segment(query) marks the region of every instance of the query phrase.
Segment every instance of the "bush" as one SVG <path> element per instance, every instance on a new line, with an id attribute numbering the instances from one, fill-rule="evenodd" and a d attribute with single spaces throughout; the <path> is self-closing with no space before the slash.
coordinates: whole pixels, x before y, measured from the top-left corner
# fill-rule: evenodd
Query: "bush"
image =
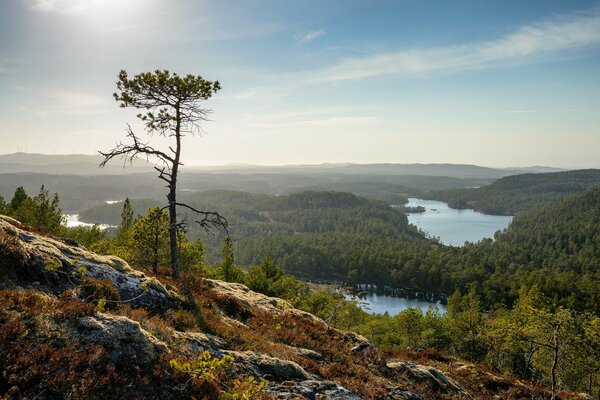
<path id="1" fill-rule="evenodd" d="M 82 281 L 81 292 L 82 298 L 86 301 L 98 301 L 103 300 L 104 307 L 108 309 L 116 309 L 121 298 L 120 293 L 113 283 L 109 279 L 104 279 L 88 277 L 84 277 Z"/>

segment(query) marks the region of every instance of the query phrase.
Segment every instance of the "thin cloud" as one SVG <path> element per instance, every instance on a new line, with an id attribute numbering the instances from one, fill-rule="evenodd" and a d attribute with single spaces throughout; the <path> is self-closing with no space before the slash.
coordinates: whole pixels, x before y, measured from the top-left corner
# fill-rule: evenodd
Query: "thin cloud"
<path id="1" fill-rule="evenodd" d="M 529 114 L 536 113 L 539 111 L 535 110 L 510 110 L 506 112 L 510 114 Z"/>
<path id="2" fill-rule="evenodd" d="M 597 9 L 592 12 L 574 14 L 567 17 L 558 18 L 522 27 L 514 32 L 493 40 L 474 42 L 437 48 L 415 49 L 404 51 L 382 53 L 363 58 L 346 59 L 333 66 L 318 71 L 316 81 L 343 81 L 390 75 L 413 74 L 440 71 L 454 71 L 495 67 L 516 64 L 529 63 L 556 56 L 570 50 L 600 44 L 600 13 Z"/>
<path id="3" fill-rule="evenodd" d="M 322 127 L 345 126 L 354 126 L 361 125 L 359 126 L 372 125 L 379 122 L 379 118 L 375 117 L 330 117 L 332 118 L 313 119 L 293 121 L 262 123 L 251 124 L 251 126 L 258 128 L 276 129 L 289 128 Z"/>
<path id="4" fill-rule="evenodd" d="M 296 43 L 299 44 L 305 44 L 310 42 L 321 36 L 325 35 L 326 31 L 323 29 L 318 29 L 320 30 L 315 30 L 306 32 L 295 36 Z"/>

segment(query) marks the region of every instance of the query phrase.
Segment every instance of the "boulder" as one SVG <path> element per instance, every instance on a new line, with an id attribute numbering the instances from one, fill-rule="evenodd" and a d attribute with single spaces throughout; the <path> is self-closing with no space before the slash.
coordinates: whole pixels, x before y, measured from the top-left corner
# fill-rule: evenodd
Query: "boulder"
<path id="1" fill-rule="evenodd" d="M 310 400 L 327 399 L 361 400 L 359 396 L 353 394 L 346 389 L 328 380 L 306 380 L 295 382 L 287 381 L 277 385 L 273 385 L 268 388 L 268 392 L 276 399 L 306 399 Z"/>
<path id="2" fill-rule="evenodd" d="M 443 373 L 437 369 L 432 367 L 418 364 L 411 362 L 401 362 L 391 362 L 387 363 L 387 367 L 395 373 L 402 375 L 410 380 L 413 380 L 417 382 L 427 382 L 436 390 L 444 392 L 456 394 L 459 398 L 470 399 L 473 397 L 465 391 L 453 380 L 449 378 Z"/>
<path id="3" fill-rule="evenodd" d="M 122 300 L 133 306 L 139 306 L 155 309 L 164 309 L 181 303 L 181 297 L 176 293 L 169 290 L 157 280 L 147 277 L 144 273 L 134 270 L 123 260 L 114 256 L 102 256 L 88 251 L 83 247 L 70 240 L 46 236 L 26 230 L 19 222 L 9 217 L 0 215 L 0 228 L 6 233 L 18 238 L 26 253 L 28 273 L 32 276 L 19 275 L 20 281 L 24 286 L 43 283 L 44 289 L 56 294 L 76 286 L 79 279 L 85 276 L 110 280 L 119 291 Z"/>
<path id="4" fill-rule="evenodd" d="M 234 365 L 238 372 L 247 375 L 253 375 L 259 377 L 269 376 L 269 380 L 279 382 L 288 381 L 307 380 L 312 378 L 301 366 L 294 362 L 268 356 L 250 351 L 224 351 L 222 353 L 233 357 L 235 361 Z"/>
<path id="5" fill-rule="evenodd" d="M 116 363 L 147 365 L 155 361 L 161 352 L 168 348 L 165 344 L 143 329 L 138 322 L 132 320 L 126 317 L 100 313 L 96 315 L 79 318 L 74 334 L 75 337 L 85 344 L 102 346 L 108 353 L 111 362 Z"/>

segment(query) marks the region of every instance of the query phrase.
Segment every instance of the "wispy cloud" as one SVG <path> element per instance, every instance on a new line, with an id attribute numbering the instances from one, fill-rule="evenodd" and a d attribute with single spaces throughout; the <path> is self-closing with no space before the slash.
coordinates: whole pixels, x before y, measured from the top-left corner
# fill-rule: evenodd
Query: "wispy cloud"
<path id="1" fill-rule="evenodd" d="M 536 110 L 510 110 L 506 112 L 510 114 L 531 114 L 539 112 Z"/>
<path id="2" fill-rule="evenodd" d="M 415 74 L 428 72 L 465 70 L 534 62 L 550 57 L 555 57 L 569 50 L 600 44 L 600 10 L 596 9 L 586 13 L 579 13 L 526 26 L 506 35 L 493 40 L 472 42 L 436 48 L 418 48 L 404 51 L 380 53 L 363 58 L 347 59 L 319 71 L 317 81 L 335 81 L 354 80 L 379 76 L 402 74 Z"/>
<path id="3" fill-rule="evenodd" d="M 325 29 L 320 29 L 318 30 L 314 30 L 302 33 L 295 36 L 294 39 L 295 39 L 297 44 L 305 44 L 310 42 L 321 36 L 325 35 L 326 33 Z"/>
<path id="4" fill-rule="evenodd" d="M 110 110 L 111 102 L 106 97 L 84 92 L 67 90 L 57 90 L 54 88 L 45 88 L 40 94 L 36 94 L 37 90 L 33 90 L 29 87 L 15 87 L 14 90 L 31 93 L 31 99 L 21 104 L 20 109 L 21 111 L 30 113 L 40 118 L 46 118 L 53 115 L 89 115 L 105 113 Z"/>
<path id="5" fill-rule="evenodd" d="M 289 128 L 326 127 L 343 126 L 354 126 L 361 125 L 359 126 L 371 125 L 379 122 L 379 118 L 375 117 L 363 116 L 365 117 L 335 117 L 325 118 L 309 119 L 293 121 L 286 121 L 272 122 L 249 124 L 256 128 L 276 129 Z"/>

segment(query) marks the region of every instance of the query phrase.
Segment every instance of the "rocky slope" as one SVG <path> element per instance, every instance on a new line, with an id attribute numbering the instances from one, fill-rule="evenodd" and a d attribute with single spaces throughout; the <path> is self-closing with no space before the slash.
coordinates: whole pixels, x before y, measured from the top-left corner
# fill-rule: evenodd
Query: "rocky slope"
<path id="1" fill-rule="evenodd" d="M 246 286 L 187 275 L 176 282 L 165 277 L 159 280 L 134 270 L 119 258 L 99 256 L 68 240 L 48 237 L 34 231 L 7 217 L 0 216 L 0 359 L 4 360 L 0 377 L 0 395 L 2 399 L 177 398 L 380 399 L 451 399 L 492 398 L 494 393 L 511 394 L 495 398 L 527 398 L 534 389 L 479 370 L 474 366 L 460 364 L 447 368 L 457 379 L 451 378 L 440 369 L 407 360 L 386 360 L 366 338 L 351 332 L 339 331 L 313 315 L 294 308 L 288 302 L 250 291 Z M 460 382 L 466 376 L 478 376 L 478 384 L 466 390 Z"/>

